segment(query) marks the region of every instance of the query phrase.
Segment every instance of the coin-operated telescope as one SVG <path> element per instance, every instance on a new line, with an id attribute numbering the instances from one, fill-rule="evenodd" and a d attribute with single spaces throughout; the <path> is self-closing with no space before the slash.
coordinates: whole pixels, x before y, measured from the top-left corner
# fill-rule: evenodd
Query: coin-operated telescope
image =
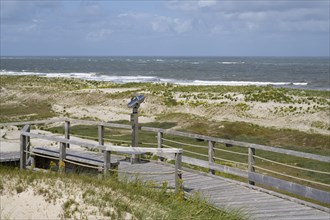
<path id="1" fill-rule="evenodd" d="M 134 147 L 138 147 L 138 108 L 139 108 L 141 103 L 145 100 L 145 97 L 142 95 L 138 95 L 133 97 L 132 96 L 131 101 L 127 104 L 128 108 L 132 108 L 133 110 L 131 116 L 132 134 L 132 142 L 131 146 Z M 132 155 L 131 161 L 132 163 L 140 161 L 138 155 Z"/>
<path id="2" fill-rule="evenodd" d="M 139 95 L 137 96 L 132 97 L 130 103 L 129 101 L 128 106 L 129 108 L 133 108 L 134 111 L 134 108 L 139 108 L 140 105 L 145 99 L 144 95 Z"/>

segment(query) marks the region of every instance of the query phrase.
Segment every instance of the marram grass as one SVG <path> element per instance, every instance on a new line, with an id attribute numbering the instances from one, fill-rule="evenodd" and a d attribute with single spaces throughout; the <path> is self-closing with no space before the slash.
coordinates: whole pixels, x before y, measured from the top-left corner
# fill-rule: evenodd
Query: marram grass
<path id="1" fill-rule="evenodd" d="M 57 172 L 49 172 L 45 173 L 30 171 L 32 170 L 21 171 L 16 168 L 12 168 L 0 166 L 0 195 L 9 194 L 20 194 L 29 188 L 34 190 L 34 194 L 43 196 L 45 201 L 51 203 L 55 204 L 62 201 L 61 205 L 62 210 L 58 217 L 62 219 L 72 218 L 85 219 L 93 215 L 107 219 L 122 219 L 126 218 L 135 219 L 214 219 L 244 219 L 246 217 L 238 211 L 233 211 L 227 212 L 216 209 L 211 206 L 197 196 L 189 199 L 183 199 L 172 193 L 165 190 L 166 183 L 161 187 L 157 189 L 153 183 L 144 183 L 137 181 L 119 181 L 113 178 L 99 179 L 89 175 L 65 174 L 61 174 Z M 6 217 L 10 220 L 10 215 Z"/>

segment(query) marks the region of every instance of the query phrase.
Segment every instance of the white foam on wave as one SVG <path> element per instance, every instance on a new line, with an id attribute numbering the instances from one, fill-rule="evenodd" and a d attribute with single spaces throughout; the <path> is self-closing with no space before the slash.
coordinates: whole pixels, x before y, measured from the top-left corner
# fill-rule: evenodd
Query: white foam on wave
<path id="1" fill-rule="evenodd" d="M 168 83 L 178 85 L 192 85 L 199 86 L 197 85 L 210 86 L 215 86 L 219 85 L 230 86 L 248 86 L 252 85 L 259 86 L 265 86 L 269 85 L 280 86 L 291 86 L 289 85 L 298 86 L 306 86 L 309 84 L 306 82 L 269 82 L 247 81 L 217 81 L 195 80 L 181 80 L 173 79 L 159 78 L 155 76 L 116 76 L 100 75 L 96 73 L 50 73 L 28 72 L 29 71 L 20 72 L 0 70 L 0 75 L 16 75 L 20 76 L 25 75 L 34 75 L 44 77 L 53 78 L 57 77 L 58 78 L 75 78 L 87 80 L 104 81 L 118 83 L 129 83 L 133 82 L 140 83 L 146 82 L 157 83 Z"/>
<path id="2" fill-rule="evenodd" d="M 306 82 L 300 82 L 298 83 L 292 83 L 293 85 L 298 86 L 305 86 L 309 84 Z"/>
<path id="3" fill-rule="evenodd" d="M 216 63 L 227 65 L 239 64 L 243 64 L 246 62 L 240 61 L 227 61 L 223 62 L 218 62 Z"/>
<path id="4" fill-rule="evenodd" d="M 24 70 L 21 72 L 11 71 L 1 70 L 0 73 L 0 75 L 13 75 L 17 76 L 32 75 L 43 75 L 45 74 L 39 73 L 26 71 Z"/>
<path id="5" fill-rule="evenodd" d="M 202 85 L 209 86 L 207 85 L 214 86 L 218 85 L 233 86 L 251 86 L 249 85 L 264 86 L 271 85 L 278 86 L 293 85 L 297 85 L 304 86 L 308 84 L 309 83 L 300 83 L 282 82 L 264 82 L 246 81 L 210 81 L 194 80 L 196 81 L 188 82 L 179 82 L 174 84 L 183 85 Z"/>
<path id="6" fill-rule="evenodd" d="M 101 75 L 98 80 L 104 81 L 108 81 L 118 83 L 122 83 L 139 82 L 159 82 L 159 80 L 157 77 L 151 76 L 111 76 Z"/>

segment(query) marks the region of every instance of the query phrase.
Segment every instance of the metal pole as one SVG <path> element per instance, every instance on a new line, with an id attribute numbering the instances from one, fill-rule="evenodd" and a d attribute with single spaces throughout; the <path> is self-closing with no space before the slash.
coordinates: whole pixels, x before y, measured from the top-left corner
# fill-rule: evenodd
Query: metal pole
<path id="1" fill-rule="evenodd" d="M 132 147 L 138 147 L 138 106 L 134 106 L 133 109 L 133 113 L 131 114 L 132 132 Z M 131 160 L 132 163 L 140 161 L 139 160 L 139 156 L 132 153 Z"/>

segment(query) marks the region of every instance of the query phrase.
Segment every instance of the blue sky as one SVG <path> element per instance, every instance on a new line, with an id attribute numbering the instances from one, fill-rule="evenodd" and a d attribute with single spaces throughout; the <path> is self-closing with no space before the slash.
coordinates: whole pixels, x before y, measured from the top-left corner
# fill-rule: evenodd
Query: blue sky
<path id="1" fill-rule="evenodd" d="M 2 56 L 24 55 L 47 56 L 55 55 L 62 56 L 159 56 L 329 56 L 329 0 L 290 0 L 286 1 L 276 0 L 268 1 L 230 0 L 158 1 L 151 0 L 147 1 L 93 1 L 89 0 L 61 1 L 35 1 L 27 0 L 23 1 L 1 0 L 1 46 L 0 50 Z"/>

